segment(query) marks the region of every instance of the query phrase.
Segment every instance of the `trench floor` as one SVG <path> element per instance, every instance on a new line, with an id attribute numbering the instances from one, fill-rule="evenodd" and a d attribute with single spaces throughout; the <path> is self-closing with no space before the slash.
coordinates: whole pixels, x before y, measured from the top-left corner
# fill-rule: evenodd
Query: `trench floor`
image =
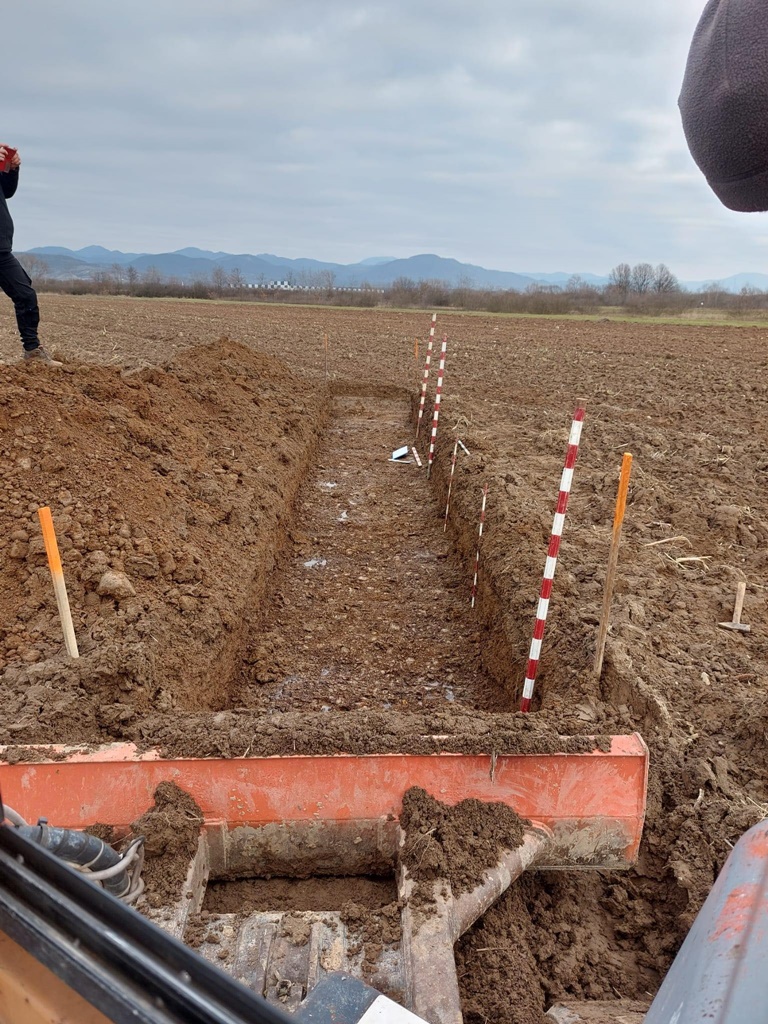
<path id="1" fill-rule="evenodd" d="M 443 533 L 443 513 L 426 480 L 426 469 L 389 462 L 392 451 L 413 439 L 407 400 L 346 396 L 334 398 L 333 415 L 314 467 L 298 496 L 291 549 L 275 573 L 272 587 L 246 641 L 236 700 L 242 706 L 275 711 L 386 710 L 496 710 L 500 707 L 495 684 L 482 667 L 481 646 L 488 639 L 469 605 L 471 578 L 455 559 L 449 537 Z"/>

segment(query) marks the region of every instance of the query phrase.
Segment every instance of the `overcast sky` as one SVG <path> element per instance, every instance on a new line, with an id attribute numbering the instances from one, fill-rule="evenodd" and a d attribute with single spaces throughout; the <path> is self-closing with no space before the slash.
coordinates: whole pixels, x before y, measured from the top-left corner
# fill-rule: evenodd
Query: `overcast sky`
<path id="1" fill-rule="evenodd" d="M 706 0 L 387 0 L 369 3 L 339 0 L 26 0 L 3 8 L 1 140 L 21 148 L 23 180 L 12 207 L 17 227 L 16 247 L 100 244 L 125 251 L 163 252 L 191 245 L 217 250 L 313 257 L 347 263 L 375 255 L 402 256 L 428 251 L 498 269 L 605 273 L 619 261 L 663 263 L 688 280 L 767 270 L 768 215 L 733 214 L 719 205 L 687 153 L 676 104 L 690 39 Z"/>

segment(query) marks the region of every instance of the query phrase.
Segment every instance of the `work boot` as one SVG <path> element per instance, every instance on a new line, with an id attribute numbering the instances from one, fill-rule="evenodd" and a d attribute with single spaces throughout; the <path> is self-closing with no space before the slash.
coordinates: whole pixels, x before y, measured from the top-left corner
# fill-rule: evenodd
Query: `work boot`
<path id="1" fill-rule="evenodd" d="M 54 360 L 40 344 L 39 346 L 33 349 L 25 349 L 23 357 L 24 361 L 39 361 L 53 367 L 59 367 L 63 365 L 60 361 Z"/>

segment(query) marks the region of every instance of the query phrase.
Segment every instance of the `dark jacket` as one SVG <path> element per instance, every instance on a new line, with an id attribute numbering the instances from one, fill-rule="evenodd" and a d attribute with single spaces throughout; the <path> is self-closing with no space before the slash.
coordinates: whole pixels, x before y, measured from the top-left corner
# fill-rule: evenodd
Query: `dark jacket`
<path id="1" fill-rule="evenodd" d="M 14 226 L 6 201 L 14 195 L 18 186 L 19 170 L 15 169 L 7 172 L 0 172 L 0 252 L 7 252 L 12 250 Z"/>
<path id="2" fill-rule="evenodd" d="M 721 202 L 730 209 L 747 212 L 768 210 L 768 0 L 709 0 L 694 34 L 679 102 L 685 134 L 691 154 Z"/>

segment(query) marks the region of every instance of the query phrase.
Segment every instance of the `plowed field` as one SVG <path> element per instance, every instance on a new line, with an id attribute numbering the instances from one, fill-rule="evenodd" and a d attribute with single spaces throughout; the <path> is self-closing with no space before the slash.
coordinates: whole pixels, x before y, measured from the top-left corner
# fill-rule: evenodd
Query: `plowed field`
<path id="1" fill-rule="evenodd" d="M 44 343 L 65 362 L 61 369 L 21 364 L 8 305 L 0 322 L 0 738 L 14 758 L 27 743 L 95 743 L 120 737 L 179 753 L 241 755 L 248 749 L 395 749 L 413 744 L 420 720 L 446 736 L 446 747 L 491 746 L 638 730 L 652 749 L 648 815 L 641 859 L 630 874 L 529 873 L 462 939 L 457 952 L 468 1023 L 533 1024 L 557 997 L 638 998 L 654 992 L 735 840 L 768 812 L 766 743 L 768 475 L 768 332 L 761 329 L 504 318 L 440 313 L 437 332 L 450 336 L 434 473 L 388 461 L 393 448 L 412 442 L 429 313 L 43 296 Z M 577 397 L 586 398 L 586 418 L 555 583 L 532 716 L 516 715 L 572 411 Z M 591 671 L 621 455 L 631 451 L 634 464 L 604 671 L 599 681 Z M 45 503 L 53 508 L 82 658 L 75 664 L 65 655 L 35 510 Z M 489 487 L 477 607 L 469 609 L 482 485 Z M 442 530 L 450 455 L 458 433 L 471 454 L 460 453 L 447 533 Z M 741 580 L 747 583 L 743 634 L 723 630 Z M 330 337 L 327 376 L 322 335 Z"/>

